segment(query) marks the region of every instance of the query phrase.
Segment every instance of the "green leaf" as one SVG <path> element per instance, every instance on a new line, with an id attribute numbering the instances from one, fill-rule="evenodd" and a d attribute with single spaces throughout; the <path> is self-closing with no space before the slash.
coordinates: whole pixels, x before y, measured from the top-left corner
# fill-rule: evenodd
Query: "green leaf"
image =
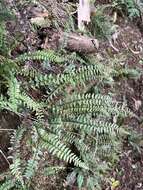
<path id="1" fill-rule="evenodd" d="M 84 177 L 80 172 L 77 177 L 77 181 L 79 189 L 83 187 L 82 186 L 84 181 Z"/>

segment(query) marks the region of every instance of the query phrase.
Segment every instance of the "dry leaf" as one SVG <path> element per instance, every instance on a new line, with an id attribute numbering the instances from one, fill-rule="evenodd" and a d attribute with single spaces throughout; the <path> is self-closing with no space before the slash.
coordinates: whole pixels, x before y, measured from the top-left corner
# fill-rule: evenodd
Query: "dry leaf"
<path id="1" fill-rule="evenodd" d="M 43 18 L 45 17 L 38 16 L 40 17 L 31 18 L 31 20 L 30 20 L 32 24 L 36 25 L 37 26 L 46 27 L 50 26 L 50 20 L 48 19 Z"/>
<path id="2" fill-rule="evenodd" d="M 40 17 L 49 17 L 49 16 L 48 12 L 43 12 L 45 13 L 39 13 L 35 16 Z"/>
<path id="3" fill-rule="evenodd" d="M 133 98 L 135 105 L 135 109 L 138 110 L 142 104 L 143 103 L 139 100 L 137 100 Z"/>

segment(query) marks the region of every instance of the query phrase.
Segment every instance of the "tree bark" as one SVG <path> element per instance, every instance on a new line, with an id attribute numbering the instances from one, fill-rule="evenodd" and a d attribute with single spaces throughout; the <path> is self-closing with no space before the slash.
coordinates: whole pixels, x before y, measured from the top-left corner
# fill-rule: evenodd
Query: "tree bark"
<path id="1" fill-rule="evenodd" d="M 71 51 L 74 51 L 84 53 L 92 53 L 97 52 L 97 51 L 99 47 L 99 43 L 97 39 L 92 38 L 85 36 L 80 35 L 75 33 L 60 33 L 57 38 L 57 43 L 56 43 L 58 47 L 58 48 L 62 46 L 62 47 Z"/>

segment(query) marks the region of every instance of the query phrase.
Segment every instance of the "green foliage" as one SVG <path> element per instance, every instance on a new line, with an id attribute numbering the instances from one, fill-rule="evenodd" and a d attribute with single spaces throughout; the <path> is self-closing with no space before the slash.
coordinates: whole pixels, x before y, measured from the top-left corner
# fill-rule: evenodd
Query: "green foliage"
<path id="1" fill-rule="evenodd" d="M 74 52 L 70 55 L 63 54 L 50 50 L 45 50 L 26 53 L 19 56 L 14 59 L 10 58 L 10 53 L 9 46 L 6 40 L 7 31 L 5 27 L 6 15 L 7 12 L 1 12 L 0 8 L 0 14 L 2 19 L 0 29 L 0 77 L 1 81 L 0 110 L 8 110 L 17 114 L 23 121 L 21 125 L 13 134 L 11 138 L 11 146 L 10 150 L 11 156 L 8 158 L 12 161 L 5 182 L 0 186 L 0 190 L 9 190 L 14 189 L 27 190 L 32 189 L 32 181 L 39 171 L 46 176 L 55 175 L 69 166 L 72 171 L 67 178 L 67 185 L 72 185 L 72 180 L 77 182 L 79 189 L 84 187 L 90 190 L 100 190 L 103 179 L 106 180 L 106 173 L 110 168 L 110 163 L 117 159 L 117 155 L 121 147 L 122 135 L 124 135 L 124 131 L 118 120 L 133 115 L 124 103 L 116 101 L 115 97 L 105 93 L 93 92 L 89 85 L 97 86 L 106 82 L 111 85 L 113 81 L 113 77 L 124 76 L 129 76 L 136 77 L 140 74 L 137 70 L 118 67 L 112 63 L 111 65 L 97 61 L 94 56 L 93 59 L 86 57 L 86 59 L 82 58 Z M 116 27 L 108 16 L 104 14 L 104 9 L 111 7 L 107 5 L 102 7 L 97 7 L 96 13 L 91 19 L 92 21 L 89 30 L 92 36 L 110 38 Z M 40 163 L 44 156 L 45 149 L 51 154 L 64 162 L 64 166 L 46 166 L 42 169 Z M 129 1 L 114 1 L 115 5 L 123 10 L 125 8 L 131 18 L 139 15 L 138 10 L 134 2 Z M 74 32 L 74 22 L 70 15 L 70 23 L 64 27 L 68 32 L 71 27 Z M 58 66 L 58 73 L 50 72 L 51 64 Z M 23 155 L 23 147 L 28 149 L 28 158 Z M 130 144 L 135 147 L 133 136 L 130 136 Z M 64 23 L 57 22 L 57 28 Z M 44 64 L 49 66 L 41 68 Z M 68 66 L 65 70 L 61 67 Z M 35 67 L 35 61 L 38 67 Z"/>
<path id="2" fill-rule="evenodd" d="M 7 7 L 5 2 L 4 0 L 0 0 L 0 55 L 8 55 L 9 51 L 9 47 L 7 37 L 7 33 L 5 24 L 7 20 L 8 21 L 14 19 L 13 13 L 12 15 L 11 13 Z"/>
<path id="3" fill-rule="evenodd" d="M 121 11 L 129 16 L 129 18 L 134 19 L 132 18 L 140 17 L 141 15 L 141 8 L 140 10 L 141 3 L 139 4 L 134 0 L 114 0 L 113 3 L 114 6 Z"/>
<path id="4" fill-rule="evenodd" d="M 64 62 L 65 60 L 63 57 L 59 56 L 58 55 L 58 54 L 51 50 L 45 51 L 44 50 L 42 51 L 38 50 L 38 51 L 32 53 L 30 52 L 31 53 L 26 53 L 20 56 L 16 59 L 16 61 L 20 61 L 24 62 L 22 61 L 35 60 L 46 61 L 60 63 Z"/>
<path id="5" fill-rule="evenodd" d="M 90 164 L 91 160 L 89 159 L 92 159 L 93 169 L 92 171 L 84 170 L 78 169 L 80 168 L 76 168 L 71 172 L 69 173 L 66 179 L 66 182 L 69 186 L 73 184 L 75 176 L 77 176 L 77 180 L 78 188 L 81 189 L 84 187 L 90 190 L 94 190 L 96 188 L 97 190 L 101 190 L 101 185 L 103 177 L 104 175 L 104 181 L 106 181 L 106 176 L 105 178 L 106 173 L 105 171 L 109 170 L 109 166 L 107 162 L 101 161 L 95 157 L 89 157 L 88 163 L 89 162 Z"/>
<path id="6" fill-rule="evenodd" d="M 1 0 L 0 1 L 0 82 L 1 80 L 0 85 L 1 92 L 5 93 L 8 83 L 8 79 L 9 79 L 12 73 L 12 71 L 15 67 L 16 65 L 10 58 L 9 60 L 10 52 L 10 44 L 8 39 L 9 39 L 8 33 L 6 29 L 6 22 L 12 19 L 13 19 L 13 17 L 11 13 L 7 7 L 5 1 Z"/>
<path id="7" fill-rule="evenodd" d="M 91 34 L 97 38 L 105 38 L 109 39 L 114 32 L 115 32 L 116 28 L 116 26 L 114 25 L 111 17 L 105 14 L 105 9 L 107 9 L 111 7 L 111 5 L 105 5 L 103 6 L 97 6 L 95 12 L 96 13 L 92 16 L 91 17 L 91 23 L 89 27 L 89 32 L 90 30 Z"/>
<path id="8" fill-rule="evenodd" d="M 3 183 L 0 187 L 0 190 L 11 190 L 14 186 L 14 182 L 11 180 L 7 180 L 7 181 Z"/>
<path id="9" fill-rule="evenodd" d="M 83 172 L 83 176 L 78 174 L 78 182 L 80 187 L 84 185 L 92 188 L 96 186 L 97 181 L 99 182 L 92 173 L 96 172 L 97 167 L 94 167 L 94 162 L 93 157 L 97 158 L 100 157 L 104 158 L 110 155 L 119 148 L 118 141 L 118 137 L 122 132 L 121 127 L 116 123 L 112 122 L 112 117 L 125 117 L 131 114 L 124 104 L 118 102 L 108 95 L 89 93 L 84 93 L 83 89 L 91 82 L 104 81 L 104 79 L 111 75 L 112 72 L 107 73 L 107 68 L 102 64 L 99 63 L 95 65 L 82 66 L 68 73 L 44 75 L 40 70 L 28 68 L 28 72 L 24 71 L 23 61 L 32 60 L 47 60 L 59 63 L 61 59 L 53 52 L 45 52 L 40 51 L 22 55 L 16 59 L 17 65 L 11 72 L 9 80 L 7 77 L 7 96 L 2 95 L 0 103 L 1 109 L 8 109 L 18 114 L 19 116 L 24 115 L 25 111 L 30 114 L 31 112 L 34 113 L 34 119 L 31 115 L 31 125 L 32 135 L 31 139 L 32 145 L 32 156 L 26 161 L 21 158 L 20 147 L 21 141 L 25 131 L 28 130 L 23 126 L 16 131 L 12 146 L 15 151 L 12 158 L 13 162 L 10 167 L 11 171 L 11 178 L 15 183 L 15 188 L 17 183 L 24 189 L 30 187 L 32 179 L 36 174 L 43 151 L 46 149 L 53 155 L 66 162 L 74 164 L 74 166 Z M 42 87 L 46 90 L 43 98 L 36 100 L 30 94 L 31 83 L 35 91 Z M 20 77 L 26 77 L 25 86 L 22 83 L 18 77 L 21 70 Z M 78 154 L 71 149 L 72 144 L 77 150 Z M 53 167 L 53 171 L 49 171 L 49 174 L 55 172 Z M 79 94 L 75 91 L 79 89 Z M 87 181 L 83 183 L 83 178 Z M 68 88 L 72 91 L 67 92 Z M 61 170 L 55 169 L 56 172 Z"/>
<path id="10" fill-rule="evenodd" d="M 81 167 L 87 169 L 89 168 L 73 153 L 72 152 L 66 145 L 62 143 L 60 139 L 59 140 L 58 136 L 52 134 L 48 134 L 43 131 L 41 131 L 45 134 L 41 134 L 39 131 L 39 134 L 41 138 L 44 142 L 43 141 L 42 145 L 44 148 L 48 148 L 49 152 L 53 154 L 54 155 L 55 155 L 60 158 L 60 159 L 70 163 L 72 162 L 76 165 L 74 166 Z"/>
<path id="11" fill-rule="evenodd" d="M 11 20 L 13 17 L 14 19 L 14 17 L 8 9 L 5 1 L 4 0 L 0 0 L 0 22 L 5 22 L 3 21 Z"/>
<path id="12" fill-rule="evenodd" d="M 113 118 L 121 118 L 132 114 L 125 105 L 116 101 L 115 98 L 105 94 L 89 92 L 87 94 L 87 87 L 91 84 L 104 83 L 104 81 L 111 79 L 115 74 L 114 70 L 100 62 L 94 63 L 88 62 L 89 65 L 77 56 L 75 54 L 71 56 L 69 61 L 69 56 L 63 56 L 59 53 L 50 50 L 32 52 L 23 54 L 14 59 L 10 58 L 9 50 L 5 55 L 1 52 L 0 57 L 1 62 L 0 67 L 0 72 L 2 79 L 2 89 L 5 89 L 1 92 L 0 101 L 0 110 L 6 109 L 15 113 L 24 120 L 21 125 L 13 134 L 11 138 L 11 156 L 12 162 L 10 166 L 10 173 L 7 177 L 6 181 L 2 184 L 0 188 L 8 190 L 12 188 L 25 190 L 31 188 L 32 180 L 36 175 L 39 168 L 41 159 L 45 150 L 47 150 L 54 156 L 73 166 L 77 175 L 77 181 L 80 188 L 84 186 L 90 189 L 98 188 L 102 177 L 102 168 L 97 168 L 100 158 L 104 159 L 112 155 L 112 152 L 117 152 L 120 147 L 118 142 L 123 128 L 115 122 Z M 59 65 L 66 63 L 75 62 L 76 60 L 83 65 L 76 66 L 70 71 L 65 71 L 57 74 L 45 72 L 41 68 L 41 62 L 53 63 Z M 56 173 L 64 169 L 64 166 L 48 166 L 45 172 L 45 168 L 40 169 L 43 174 L 50 175 Z M 27 160 L 22 154 L 23 140 L 27 133 L 29 142 L 30 155 Z M 33 66 L 34 64 L 28 65 L 29 61 L 39 63 L 39 69 Z M 3 47 L 4 37 L 1 44 L 0 51 Z M 101 14 L 101 19 L 98 24 L 104 20 Z M 5 35 L 4 29 L 1 33 Z M 105 34 L 106 38 L 109 35 Z M 40 95 L 38 96 L 38 91 Z"/>
<path id="13" fill-rule="evenodd" d="M 127 141 L 130 146 L 132 147 L 135 152 L 135 154 L 142 154 L 143 146 L 143 138 L 142 134 L 138 134 L 135 130 L 131 130 L 128 136 L 128 137 Z"/>
<path id="14" fill-rule="evenodd" d="M 33 156 L 30 160 L 29 158 L 25 171 L 24 176 L 25 177 L 29 180 L 34 176 L 36 171 L 38 168 L 38 161 L 42 158 L 40 156 L 42 155 L 41 151 L 36 147 L 34 151 Z"/>
<path id="15" fill-rule="evenodd" d="M 13 163 L 10 166 L 11 175 L 14 176 L 14 180 L 20 182 L 23 188 L 24 184 L 22 173 L 22 161 L 20 155 L 20 150 L 21 144 L 20 144 L 24 134 L 25 130 L 25 128 L 21 128 L 23 127 L 19 128 L 18 127 L 17 131 L 14 132 L 11 138 L 11 146 L 10 151 L 12 152 L 12 156 L 8 158 L 12 158 Z"/>

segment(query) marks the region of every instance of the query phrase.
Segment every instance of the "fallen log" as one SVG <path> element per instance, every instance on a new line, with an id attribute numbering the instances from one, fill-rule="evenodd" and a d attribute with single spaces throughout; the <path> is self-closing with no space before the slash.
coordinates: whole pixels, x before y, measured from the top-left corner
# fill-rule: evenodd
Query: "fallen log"
<path id="1" fill-rule="evenodd" d="M 51 41 L 55 41 L 56 39 L 57 48 L 58 48 L 62 47 L 71 51 L 74 51 L 82 53 L 87 53 L 85 54 L 92 53 L 97 52 L 97 51 L 99 47 L 99 43 L 97 39 L 92 38 L 85 36 L 80 35 L 75 33 L 65 33 L 63 32 L 59 34 L 53 37 L 55 38 Z"/>

